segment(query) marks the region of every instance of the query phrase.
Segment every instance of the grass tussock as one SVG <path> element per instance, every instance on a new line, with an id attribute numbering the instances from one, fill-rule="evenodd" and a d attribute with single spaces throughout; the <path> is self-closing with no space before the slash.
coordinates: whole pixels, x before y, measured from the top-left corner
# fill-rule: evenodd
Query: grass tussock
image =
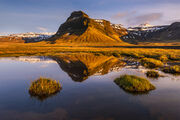
<path id="1" fill-rule="evenodd" d="M 48 97 L 54 94 L 55 94 L 61 90 L 61 86 L 60 83 L 55 80 L 49 78 L 45 78 L 41 77 L 40 78 L 32 82 L 30 88 L 29 87 L 29 92 L 31 96 L 38 97 L 39 99 L 43 99 Z"/>
<path id="2" fill-rule="evenodd" d="M 146 72 L 146 76 L 152 78 L 156 78 L 160 77 L 160 75 L 157 71 L 151 70 Z"/>
<path id="3" fill-rule="evenodd" d="M 151 58 L 143 58 L 142 60 L 141 58 L 141 63 L 144 67 L 149 68 L 154 68 L 163 67 L 164 64 L 159 60 L 158 60 Z"/>
<path id="4" fill-rule="evenodd" d="M 164 72 L 167 73 L 176 74 L 180 74 L 180 66 L 178 65 L 174 65 L 176 66 L 168 66 L 164 68 L 163 69 Z"/>
<path id="5" fill-rule="evenodd" d="M 159 57 L 159 61 L 160 59 L 163 63 L 164 62 L 168 61 L 168 57 L 166 55 L 162 55 Z"/>
<path id="6" fill-rule="evenodd" d="M 151 90 L 154 90 L 155 88 L 155 86 L 150 83 L 147 79 L 139 77 L 132 75 L 124 75 L 119 78 L 116 78 L 114 82 L 118 85 L 125 90 L 129 92 L 147 92 Z"/>

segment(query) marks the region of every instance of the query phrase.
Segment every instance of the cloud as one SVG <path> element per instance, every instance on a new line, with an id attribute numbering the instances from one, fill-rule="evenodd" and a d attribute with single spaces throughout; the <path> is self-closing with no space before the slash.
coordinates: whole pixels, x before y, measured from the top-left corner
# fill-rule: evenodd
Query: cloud
<path id="1" fill-rule="evenodd" d="M 46 32 L 48 29 L 44 27 L 37 27 L 37 29 L 41 31 Z"/>
<path id="2" fill-rule="evenodd" d="M 118 19 L 123 17 L 126 16 L 126 13 L 118 13 L 112 16 L 113 19 Z"/>
<path id="3" fill-rule="evenodd" d="M 167 23 L 169 23 L 180 22 L 180 19 L 175 19 L 167 21 Z"/>
<path id="4" fill-rule="evenodd" d="M 133 14 L 136 14 L 136 11 L 131 11 L 127 12 L 119 12 L 112 16 L 112 19 L 123 19 Z"/>
<path id="5" fill-rule="evenodd" d="M 167 25 L 172 24 L 172 23 L 180 20 L 180 10 L 179 3 L 173 4 L 175 3 L 171 3 L 165 4 L 167 3 L 163 3 L 161 4 L 156 4 L 152 6 L 148 5 L 142 5 L 144 6 L 139 5 L 138 7 L 136 6 L 130 8 L 132 9 L 125 9 L 114 11 L 113 14 L 110 14 L 111 18 L 110 21 L 115 22 L 113 23 L 118 23 L 122 24 L 126 27 L 132 26 L 136 26 L 143 23 L 147 23 L 146 22 L 153 25 Z M 114 14 L 115 13 L 117 14 Z"/>
<path id="6" fill-rule="evenodd" d="M 145 23 L 150 23 L 155 21 L 159 21 L 163 16 L 163 13 L 146 13 L 148 14 L 139 15 L 133 18 L 128 18 L 128 20 L 129 24 L 134 25 Z"/>

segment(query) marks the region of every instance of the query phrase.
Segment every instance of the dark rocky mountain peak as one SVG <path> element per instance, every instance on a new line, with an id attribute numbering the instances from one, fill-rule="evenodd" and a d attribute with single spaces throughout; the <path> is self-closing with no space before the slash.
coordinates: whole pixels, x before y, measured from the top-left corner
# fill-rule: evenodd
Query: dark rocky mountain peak
<path id="1" fill-rule="evenodd" d="M 180 22 L 175 22 L 171 24 L 168 28 L 168 30 L 173 30 L 180 29 Z"/>
<path id="2" fill-rule="evenodd" d="M 122 37 L 121 33 L 124 34 L 126 30 L 123 27 L 121 30 L 121 27 L 114 24 L 111 24 L 109 21 L 105 20 L 98 20 L 90 18 L 87 14 L 82 11 L 75 11 L 71 13 L 70 18 L 69 16 L 65 23 L 62 24 L 59 28 L 56 34 L 51 38 L 49 40 L 57 42 L 75 42 L 77 43 L 82 42 L 91 43 L 95 43 L 99 42 L 100 43 L 104 43 L 108 42 L 111 43 L 118 42 L 122 42 L 120 38 L 121 35 Z"/>
<path id="3" fill-rule="evenodd" d="M 61 36 L 67 33 L 70 34 L 74 34 L 79 35 L 81 34 L 87 29 L 89 21 L 90 20 L 88 15 L 81 11 L 74 11 L 76 12 L 72 12 L 70 16 L 69 18 L 68 16 L 68 18 L 64 24 L 62 24 L 56 34 L 56 35 Z"/>
<path id="4" fill-rule="evenodd" d="M 67 21 L 74 19 L 86 17 L 89 18 L 89 16 L 85 13 L 82 11 L 74 11 L 74 13 L 73 11 Z"/>

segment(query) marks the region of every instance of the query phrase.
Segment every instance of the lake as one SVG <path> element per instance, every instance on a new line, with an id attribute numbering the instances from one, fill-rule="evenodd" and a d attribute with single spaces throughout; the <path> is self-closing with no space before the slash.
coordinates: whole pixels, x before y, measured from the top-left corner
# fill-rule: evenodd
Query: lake
<path id="1" fill-rule="evenodd" d="M 133 94 L 126 92 L 114 83 L 114 79 L 122 75 L 126 74 L 140 76 L 146 78 L 145 73 L 146 69 L 142 67 L 137 68 L 132 66 L 124 66 L 123 62 L 119 62 L 117 59 L 106 57 L 98 57 L 88 56 L 61 56 L 58 61 L 56 58 L 38 57 L 14 57 L 0 58 L 0 120 L 121 120 L 172 120 L 176 120 L 180 119 L 180 76 L 175 76 L 159 72 L 165 76 L 157 79 L 149 79 L 151 83 L 155 85 L 156 89 L 146 94 Z M 41 76 L 59 80 L 62 86 L 62 90 L 57 94 L 42 101 L 30 96 L 28 90 L 32 81 L 40 77 Z"/>

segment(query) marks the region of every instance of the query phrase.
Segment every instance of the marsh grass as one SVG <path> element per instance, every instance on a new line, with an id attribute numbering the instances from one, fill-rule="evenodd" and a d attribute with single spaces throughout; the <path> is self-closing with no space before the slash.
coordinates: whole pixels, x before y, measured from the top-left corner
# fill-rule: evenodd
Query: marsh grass
<path id="1" fill-rule="evenodd" d="M 168 61 L 168 57 L 166 55 L 162 55 L 159 57 L 159 61 L 160 59 L 163 63 L 164 62 Z"/>
<path id="2" fill-rule="evenodd" d="M 151 70 L 146 72 L 146 76 L 152 78 L 156 78 L 160 77 L 160 75 L 157 71 Z"/>
<path id="3" fill-rule="evenodd" d="M 154 68 L 163 67 L 164 64 L 159 60 L 158 60 L 151 58 L 143 58 L 142 60 L 141 58 L 141 63 L 144 67 L 149 68 Z"/>
<path id="4" fill-rule="evenodd" d="M 175 74 L 179 75 L 180 73 L 180 66 L 178 65 L 174 65 L 176 66 L 168 66 L 164 68 L 163 67 L 163 72 L 168 73 Z"/>
<path id="5" fill-rule="evenodd" d="M 31 96 L 36 97 L 41 100 L 45 99 L 50 96 L 54 95 L 60 91 L 62 87 L 61 86 L 59 82 L 58 80 L 58 82 L 55 80 L 49 78 L 45 78 L 41 77 L 40 78 L 32 82 L 30 88 L 29 87 L 29 92 Z"/>
<path id="6" fill-rule="evenodd" d="M 137 93 L 137 92 L 141 93 L 151 91 L 149 90 L 154 90 L 155 88 L 155 86 L 150 83 L 147 79 L 140 77 L 132 75 L 122 75 L 124 76 L 120 76 L 120 78 L 116 78 L 114 81 L 114 82 L 126 91 L 131 92 Z"/>
<path id="7" fill-rule="evenodd" d="M 99 47 L 87 46 L 83 44 L 72 44 L 72 46 L 71 46 L 68 44 L 47 44 L 44 42 L 41 42 L 37 43 L 30 43 L 26 44 L 20 43 L 1 43 L 0 46 L 0 56 L 18 56 L 39 55 L 43 55 L 41 56 L 48 55 L 55 55 L 60 52 L 74 52 L 78 53 L 79 52 L 98 53 L 105 55 L 124 56 L 136 58 L 142 58 L 144 57 L 158 59 L 164 59 L 164 57 L 166 57 L 170 60 L 180 60 L 180 50 L 176 49 L 170 49 L 150 48 L 132 48 L 110 47 L 106 46 L 102 47 Z"/>

